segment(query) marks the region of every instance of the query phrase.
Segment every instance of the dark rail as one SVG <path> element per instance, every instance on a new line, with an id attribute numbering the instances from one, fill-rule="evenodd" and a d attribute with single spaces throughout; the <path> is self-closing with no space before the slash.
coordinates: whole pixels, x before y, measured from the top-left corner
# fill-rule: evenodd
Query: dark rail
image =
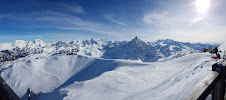
<path id="1" fill-rule="evenodd" d="M 192 92 L 188 97 L 187 100 L 205 100 L 210 93 L 212 92 L 212 100 L 224 100 L 225 90 L 225 82 L 226 68 L 225 68 L 226 66 L 221 63 L 217 63 L 213 65 L 212 66 L 212 70 L 213 72 L 206 77 L 197 84 L 194 88 Z"/>
<path id="2" fill-rule="evenodd" d="M 20 100 L 20 99 L 9 86 L 3 79 L 0 75 L 0 100 Z"/>

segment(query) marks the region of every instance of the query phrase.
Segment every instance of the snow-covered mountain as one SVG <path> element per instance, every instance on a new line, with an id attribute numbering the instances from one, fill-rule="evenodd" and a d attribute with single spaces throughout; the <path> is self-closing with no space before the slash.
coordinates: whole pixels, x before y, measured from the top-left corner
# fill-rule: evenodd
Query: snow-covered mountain
<path id="1" fill-rule="evenodd" d="M 152 56 L 152 58 L 153 60 L 156 54 L 155 51 L 155 49 L 153 48 L 148 44 L 139 39 L 140 38 L 135 37 L 132 41 L 120 43 L 121 44 L 112 46 L 114 44 L 110 44 L 110 46 L 106 49 L 104 54 L 103 57 L 104 58 L 122 59 L 129 59 L 136 60 L 141 59 L 143 62 L 146 58 L 145 57 L 148 51 L 149 52 L 150 52 Z"/>
<path id="2" fill-rule="evenodd" d="M 139 59 L 145 62 L 149 62 L 162 61 L 168 59 L 170 59 L 180 57 L 185 55 L 189 53 L 200 52 L 204 47 L 208 47 L 211 45 L 207 44 L 199 44 L 201 43 L 193 44 L 180 42 L 168 39 L 164 40 L 159 40 L 155 42 L 148 42 L 146 43 L 139 39 L 140 38 L 135 37 L 132 41 L 119 43 L 115 44 L 110 44 L 106 50 L 103 56 L 103 58 L 120 59 L 128 59 L 139 60 Z"/>
<path id="3" fill-rule="evenodd" d="M 207 44 L 193 44 L 174 41 L 169 39 L 163 40 L 159 40 L 155 42 L 145 42 L 136 37 L 130 41 L 122 41 L 96 40 L 78 40 L 66 42 L 62 41 L 51 43 L 46 43 L 40 40 L 28 41 L 17 40 L 12 43 L 6 43 L 0 44 L 0 74 L 3 78 L 22 100 L 27 100 L 27 90 L 28 88 L 32 89 L 31 93 L 32 99 L 37 100 L 88 100 L 91 98 L 94 100 L 150 100 L 164 100 L 166 99 L 177 100 L 185 99 L 186 97 L 195 85 L 211 71 L 208 71 L 212 64 L 219 60 L 212 60 L 209 53 L 198 53 L 203 49 L 201 48 L 211 46 Z"/>
<path id="4" fill-rule="evenodd" d="M 135 38 L 128 42 L 124 41 L 120 42 L 116 41 L 103 40 L 93 40 L 95 39 L 87 40 L 76 40 L 68 42 L 61 41 L 52 43 L 46 43 L 42 41 L 39 39 L 34 40 L 33 42 L 29 41 L 28 42 L 21 40 L 17 40 L 12 43 L 6 43 L 0 44 L 0 50 L 8 50 L 14 52 L 30 54 L 38 54 L 43 53 L 51 55 L 52 54 L 77 54 L 87 56 L 98 57 L 112 59 L 125 59 L 140 60 L 146 62 L 163 61 L 163 60 L 175 58 L 183 56 L 189 53 L 196 52 L 198 52 L 202 50 L 202 48 L 211 46 L 208 44 L 204 44 L 196 43 L 198 44 L 185 43 L 172 40 L 168 39 L 164 40 L 159 40 L 155 42 L 147 42 L 147 43 L 141 40 L 137 37 L 135 37 Z"/>

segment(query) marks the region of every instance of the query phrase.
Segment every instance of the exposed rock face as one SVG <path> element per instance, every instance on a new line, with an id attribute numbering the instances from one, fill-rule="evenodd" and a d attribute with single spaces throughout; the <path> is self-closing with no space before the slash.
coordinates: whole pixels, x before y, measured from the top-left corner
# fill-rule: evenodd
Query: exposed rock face
<path id="1" fill-rule="evenodd" d="M 13 52 L 8 50 L 4 50 L 0 52 L 0 62 L 10 61 L 15 60 L 18 58 L 21 58 L 26 56 L 30 54 L 25 52 L 24 52 L 17 50 L 18 51 L 13 51 Z"/>

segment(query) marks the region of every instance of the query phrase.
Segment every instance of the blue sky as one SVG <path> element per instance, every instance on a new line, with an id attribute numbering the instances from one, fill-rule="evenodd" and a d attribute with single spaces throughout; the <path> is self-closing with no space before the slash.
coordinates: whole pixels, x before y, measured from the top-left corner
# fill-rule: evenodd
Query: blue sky
<path id="1" fill-rule="evenodd" d="M 210 0 L 210 6 L 205 13 L 200 13 L 195 4 L 196 0 L 2 0 L 0 4 L 0 42 L 11 42 L 15 40 L 22 40 L 31 41 L 35 39 L 41 39 L 47 42 L 60 41 L 68 41 L 80 39 L 88 39 L 92 38 L 97 39 L 124 40 L 130 40 L 136 36 L 145 41 L 155 41 L 159 39 L 173 39 L 178 41 L 189 42 L 216 43 L 221 43 L 226 42 L 225 38 L 226 36 L 226 15 L 225 8 L 226 0 Z"/>

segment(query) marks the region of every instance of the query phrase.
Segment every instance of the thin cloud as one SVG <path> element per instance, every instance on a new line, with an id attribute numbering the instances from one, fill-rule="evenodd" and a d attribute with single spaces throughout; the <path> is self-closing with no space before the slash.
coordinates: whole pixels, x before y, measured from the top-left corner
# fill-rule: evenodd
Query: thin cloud
<path id="1" fill-rule="evenodd" d="M 90 21 L 85 20 L 78 17 L 63 13 L 56 12 L 50 11 L 45 11 L 43 12 L 34 14 L 33 16 L 36 16 L 35 20 L 40 21 L 48 24 L 47 25 L 47 26 L 51 25 L 51 27 L 55 27 L 56 29 L 65 30 L 76 30 L 85 31 L 94 32 L 99 34 L 106 35 L 117 36 L 116 32 L 114 30 L 113 32 L 111 27 L 105 24 L 98 23 Z"/>
<path id="2" fill-rule="evenodd" d="M 64 7 L 68 9 L 74 13 L 79 14 L 86 14 L 86 12 L 83 8 L 83 7 L 76 3 L 71 4 L 70 5 L 68 4 L 63 4 Z"/>
<path id="3" fill-rule="evenodd" d="M 0 14 L 0 19 L 9 17 L 10 16 L 12 15 L 6 14 Z"/>
<path id="4" fill-rule="evenodd" d="M 84 18 L 78 16 L 71 13 L 65 12 L 61 12 L 47 11 L 32 13 L 33 14 L 18 15 L 14 14 L 14 16 L 7 17 L 8 19 L 21 20 L 24 22 L 30 22 L 34 24 L 34 25 L 27 24 L 26 28 L 28 25 L 33 28 L 45 29 L 49 29 L 55 32 L 63 32 L 58 34 L 58 40 L 62 40 L 73 39 L 77 35 L 82 34 L 83 38 L 87 37 L 91 37 L 95 35 L 102 36 L 105 38 L 109 37 L 113 39 L 122 40 L 129 40 L 134 37 L 137 36 L 143 40 L 148 41 L 152 41 L 157 40 L 162 38 L 167 39 L 165 38 L 170 38 L 175 40 L 187 42 L 187 41 L 194 42 L 221 42 L 226 40 L 222 37 L 226 37 L 225 33 L 226 29 L 225 24 L 221 21 L 224 17 L 223 15 L 216 17 L 216 14 L 210 15 L 202 19 L 197 19 L 197 15 L 193 12 L 176 12 L 173 10 L 167 9 L 167 11 L 158 12 L 157 10 L 150 13 L 146 13 L 140 16 L 139 20 L 142 25 L 138 27 L 129 26 L 130 27 L 121 27 L 129 25 L 117 20 L 116 16 L 109 14 L 104 16 L 108 21 L 116 24 L 117 25 L 107 24 L 97 20 L 93 21 L 91 19 L 87 20 Z M 26 36 L 19 37 L 18 35 L 14 37 L 5 37 L 0 39 L 9 38 L 18 39 L 22 39 Z M 48 31 L 43 30 L 41 35 L 45 37 L 44 33 L 48 35 Z M 74 33 L 67 36 L 69 37 L 64 37 L 65 32 Z M 53 36 L 52 40 L 54 40 L 54 33 L 48 36 Z M 32 36 L 28 36 L 25 38 L 32 38 Z M 34 35 L 33 37 L 40 35 L 40 34 Z M 147 12 L 151 12 L 148 9 Z"/>
<path id="5" fill-rule="evenodd" d="M 163 39 L 170 38 L 178 41 L 189 42 L 199 42 L 206 43 L 210 42 L 215 43 L 221 43 L 226 40 L 221 37 L 226 37 L 225 32 L 225 24 L 221 24 L 223 23 L 218 21 L 224 17 L 217 17 L 217 14 L 208 14 L 210 15 L 204 17 L 200 17 L 195 11 L 189 10 L 187 11 L 186 9 L 192 9 L 194 7 L 192 6 L 187 6 L 185 7 L 187 8 L 182 10 L 177 11 L 173 11 L 176 9 L 169 10 L 171 9 L 167 9 L 167 11 L 159 12 L 156 11 L 156 10 L 149 13 L 144 14 L 143 19 L 143 24 L 149 27 L 155 27 L 151 30 L 156 29 L 152 32 L 149 32 L 150 30 L 146 29 L 146 37 L 145 35 L 146 40 L 151 40 L 154 38 L 160 39 L 163 38 Z"/>
<path id="6" fill-rule="evenodd" d="M 167 18 L 165 17 L 168 13 L 168 11 L 163 11 L 165 12 L 160 13 L 156 11 L 154 11 L 150 13 L 144 15 L 143 20 L 144 23 L 147 24 L 157 24 L 161 23 L 161 20 Z"/>
<path id="7" fill-rule="evenodd" d="M 5 17 L 6 16 L 0 15 L 0 19 Z"/>
<path id="8" fill-rule="evenodd" d="M 126 26 L 128 25 L 124 23 L 117 20 L 113 18 L 113 15 L 109 15 L 105 14 L 104 17 L 111 22 L 124 26 Z"/>
<path id="9" fill-rule="evenodd" d="M 44 11 L 40 13 L 36 13 L 32 15 L 36 17 L 35 18 L 34 20 L 35 20 L 39 22 L 44 22 L 48 24 L 51 24 L 54 26 L 60 26 L 58 27 L 66 26 L 70 26 L 77 27 L 75 26 L 79 27 L 77 26 L 90 27 L 95 28 L 101 25 L 103 24 L 101 24 L 89 21 L 79 18 L 79 17 L 68 14 L 56 12 L 50 11 Z M 50 25 L 46 25 L 48 26 Z"/>
<path id="10" fill-rule="evenodd" d="M 37 17 L 34 18 L 39 21 L 50 22 L 59 23 L 63 24 L 62 23 L 68 24 L 83 25 L 85 24 L 84 21 L 77 17 L 67 14 L 57 12 L 49 11 L 44 11 L 40 13 L 36 13 L 32 15 Z"/>
<path id="11" fill-rule="evenodd" d="M 105 31 L 98 29 L 91 28 L 83 27 L 60 27 L 57 29 L 68 30 L 74 30 L 87 31 L 93 32 L 105 35 L 107 34 L 110 35 L 116 35 L 114 32 L 110 32 L 105 30 Z"/>

